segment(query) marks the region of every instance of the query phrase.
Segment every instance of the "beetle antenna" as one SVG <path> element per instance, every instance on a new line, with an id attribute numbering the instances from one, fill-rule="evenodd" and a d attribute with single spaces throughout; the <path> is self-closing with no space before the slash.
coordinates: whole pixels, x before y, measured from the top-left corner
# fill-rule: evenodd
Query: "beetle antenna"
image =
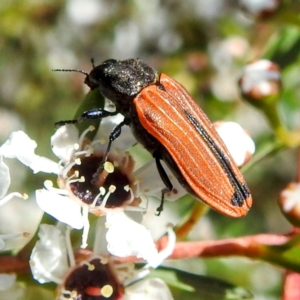
<path id="1" fill-rule="evenodd" d="M 52 69 L 52 71 L 57 72 L 78 72 L 83 74 L 87 76 L 90 75 L 85 71 L 77 69 Z"/>
<path id="2" fill-rule="evenodd" d="M 95 63 L 94 58 L 91 58 L 91 63 L 93 68 L 95 68 Z"/>

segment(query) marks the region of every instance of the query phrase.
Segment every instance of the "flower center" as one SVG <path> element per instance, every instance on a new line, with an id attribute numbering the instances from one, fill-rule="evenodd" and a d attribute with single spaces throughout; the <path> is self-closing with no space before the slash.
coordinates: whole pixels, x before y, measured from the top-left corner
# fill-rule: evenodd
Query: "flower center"
<path id="1" fill-rule="evenodd" d="M 80 266 L 72 271 L 67 278 L 63 287 L 62 292 L 64 299 L 76 299 L 89 300 L 96 299 L 94 300 L 109 299 L 121 299 L 121 295 L 124 293 L 124 289 L 122 285 L 118 281 L 115 276 L 109 264 L 102 262 L 100 258 L 96 258 Z"/>
<path id="2" fill-rule="evenodd" d="M 114 192 L 109 197 L 106 203 L 105 207 L 110 208 L 121 207 L 130 197 L 130 191 L 123 189 L 130 185 L 130 181 L 127 175 L 123 173 L 119 167 L 115 167 L 111 170 L 108 171 L 104 168 L 103 172 L 99 175 L 98 181 L 93 177 L 102 162 L 102 157 L 99 156 L 81 157 L 81 164 L 74 165 L 70 171 L 69 175 L 78 172 L 79 176 L 77 177 L 84 177 L 84 182 L 72 180 L 70 184 L 70 188 L 74 195 L 83 201 L 85 204 L 99 206 L 101 205 L 105 195 L 102 191 L 108 191 L 112 185 L 116 187 Z M 101 192 L 98 191 L 101 187 Z M 95 201 L 96 196 L 97 200 Z"/>

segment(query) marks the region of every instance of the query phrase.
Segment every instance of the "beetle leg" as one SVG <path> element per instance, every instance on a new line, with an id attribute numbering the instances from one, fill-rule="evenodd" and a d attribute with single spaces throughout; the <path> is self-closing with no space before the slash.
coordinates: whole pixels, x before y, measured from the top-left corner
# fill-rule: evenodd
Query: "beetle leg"
<path id="1" fill-rule="evenodd" d="M 162 191 L 161 201 L 160 205 L 157 209 L 156 215 L 159 216 L 162 211 L 163 211 L 164 199 L 166 193 L 172 191 L 173 187 L 173 186 L 168 176 L 161 163 L 161 161 L 160 156 L 155 153 L 154 152 L 153 156 L 155 159 L 156 164 L 158 172 L 162 180 L 165 185 L 165 187 Z"/>
<path id="2" fill-rule="evenodd" d="M 54 125 L 59 127 L 68 124 L 75 124 L 79 123 L 85 119 L 101 119 L 118 114 L 118 112 L 116 111 L 112 112 L 104 110 L 104 109 L 97 108 L 95 109 L 89 110 L 85 112 L 80 116 L 76 119 L 72 120 L 65 120 L 54 123 L 56 124 Z"/>
<path id="3" fill-rule="evenodd" d="M 120 136 L 122 127 L 128 123 L 126 122 L 128 121 L 124 120 L 116 126 L 112 131 L 109 136 L 109 139 L 107 147 L 101 163 L 95 174 L 93 176 L 93 181 L 97 181 L 99 176 L 102 172 L 104 168 L 104 165 L 107 160 L 111 147 L 113 141 L 114 141 Z"/>

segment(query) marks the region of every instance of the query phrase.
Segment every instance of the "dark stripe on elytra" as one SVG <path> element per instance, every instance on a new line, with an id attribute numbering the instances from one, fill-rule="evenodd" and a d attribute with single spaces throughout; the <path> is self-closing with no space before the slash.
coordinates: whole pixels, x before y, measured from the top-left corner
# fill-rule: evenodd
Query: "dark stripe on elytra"
<path id="1" fill-rule="evenodd" d="M 223 153 L 216 144 L 203 127 L 197 121 L 190 113 L 184 110 L 184 112 L 190 122 L 199 133 L 202 137 L 220 163 L 228 178 L 231 184 L 235 191 L 232 197 L 231 202 L 232 206 L 239 206 L 239 207 L 243 206 L 244 202 L 250 195 L 250 193 L 246 184 L 239 181 L 231 167 L 229 162 L 227 158 L 225 157 Z"/>

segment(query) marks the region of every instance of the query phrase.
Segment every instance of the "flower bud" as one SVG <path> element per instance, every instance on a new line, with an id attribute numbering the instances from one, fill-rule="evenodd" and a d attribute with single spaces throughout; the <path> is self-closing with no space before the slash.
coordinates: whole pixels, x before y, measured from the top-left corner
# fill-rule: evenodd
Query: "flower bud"
<path id="1" fill-rule="evenodd" d="M 280 2 L 280 0 L 240 0 L 240 5 L 245 12 L 257 18 L 262 19 L 266 18 L 274 14 L 277 10 L 279 6 Z"/>
<path id="2" fill-rule="evenodd" d="M 289 183 L 281 193 L 279 197 L 279 205 L 281 210 L 284 215 L 290 222 L 292 224 L 297 227 L 300 227 L 300 183 L 291 182 L 293 183 Z"/>
<path id="3" fill-rule="evenodd" d="M 247 100 L 254 105 L 259 105 L 268 102 L 272 102 L 277 99 L 280 93 L 281 89 L 281 77 L 280 70 L 278 65 L 268 60 L 262 59 L 246 65 L 238 82 L 241 94 Z"/>

